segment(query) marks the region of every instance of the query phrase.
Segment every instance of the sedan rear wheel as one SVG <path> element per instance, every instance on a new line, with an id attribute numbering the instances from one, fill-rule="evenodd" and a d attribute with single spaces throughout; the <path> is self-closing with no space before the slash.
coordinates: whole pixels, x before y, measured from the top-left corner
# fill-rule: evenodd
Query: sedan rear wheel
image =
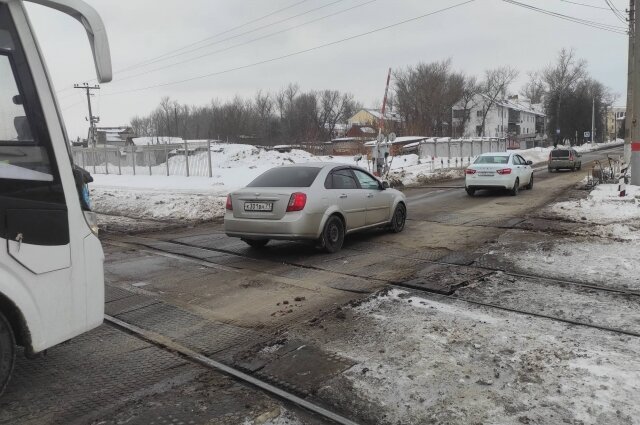
<path id="1" fill-rule="evenodd" d="M 269 240 L 267 239 L 261 239 L 257 240 L 251 239 L 241 239 L 246 243 L 250 246 L 250 247 L 258 249 L 263 248 L 268 244 Z"/>
<path id="2" fill-rule="evenodd" d="M 406 220 L 406 208 L 403 204 L 399 204 L 396 208 L 391 222 L 391 230 L 395 233 L 399 233 L 403 231 L 405 226 Z"/>
<path id="3" fill-rule="evenodd" d="M 519 184 L 520 186 L 519 178 L 516 178 L 513 188 L 510 191 L 511 196 L 517 196 L 519 192 Z"/>
<path id="4" fill-rule="evenodd" d="M 344 225 L 342 221 L 339 217 L 334 215 L 329 218 L 326 223 L 322 233 L 322 246 L 325 251 L 329 253 L 334 253 L 339 251 L 342 247 L 344 241 L 345 233 Z"/>
<path id="5" fill-rule="evenodd" d="M 0 395 L 3 393 L 9 381 L 15 364 L 16 348 L 15 338 L 11 326 L 4 316 L 0 312 Z"/>
<path id="6" fill-rule="evenodd" d="M 472 197 L 475 193 L 475 189 L 469 188 L 465 188 L 467 194 Z"/>

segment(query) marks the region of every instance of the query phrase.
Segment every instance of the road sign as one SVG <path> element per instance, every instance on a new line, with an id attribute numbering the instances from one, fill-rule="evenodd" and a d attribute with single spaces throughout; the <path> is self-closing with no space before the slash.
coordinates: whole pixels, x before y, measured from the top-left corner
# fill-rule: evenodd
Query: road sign
<path id="1" fill-rule="evenodd" d="M 591 133 L 587 131 L 588 132 L 584 132 L 584 136 L 585 138 L 589 138 L 591 135 Z"/>

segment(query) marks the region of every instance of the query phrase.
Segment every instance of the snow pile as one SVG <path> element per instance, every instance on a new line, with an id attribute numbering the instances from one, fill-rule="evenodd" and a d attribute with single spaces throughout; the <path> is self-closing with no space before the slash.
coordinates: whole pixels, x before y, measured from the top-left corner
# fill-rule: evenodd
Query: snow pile
<path id="1" fill-rule="evenodd" d="M 550 207 L 550 211 L 561 217 L 575 221 L 586 221 L 590 223 L 603 225 L 617 223 L 625 221 L 630 221 L 640 220 L 640 187 L 631 185 L 627 186 L 627 196 L 620 198 L 617 184 L 605 184 L 597 186 L 590 194 L 587 199 L 579 200 L 574 200 L 557 203 Z"/>
<path id="2" fill-rule="evenodd" d="M 93 210 L 103 214 L 145 219 L 197 222 L 213 220 L 222 216 L 225 210 L 226 197 L 202 194 L 186 194 L 163 191 L 108 189 L 95 189 L 91 191 Z"/>

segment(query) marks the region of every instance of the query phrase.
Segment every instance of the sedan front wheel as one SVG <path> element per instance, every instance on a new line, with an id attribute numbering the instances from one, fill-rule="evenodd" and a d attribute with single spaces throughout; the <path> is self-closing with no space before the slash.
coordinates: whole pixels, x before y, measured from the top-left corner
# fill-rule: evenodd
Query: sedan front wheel
<path id="1" fill-rule="evenodd" d="M 344 224 L 339 217 L 334 215 L 328 219 L 323 230 L 321 240 L 323 249 L 329 253 L 334 253 L 340 251 L 344 242 L 345 232 Z"/>
<path id="2" fill-rule="evenodd" d="M 403 204 L 399 204 L 396 208 L 392 219 L 390 227 L 393 233 L 399 233 L 403 231 L 405 226 L 406 220 L 406 208 Z"/>

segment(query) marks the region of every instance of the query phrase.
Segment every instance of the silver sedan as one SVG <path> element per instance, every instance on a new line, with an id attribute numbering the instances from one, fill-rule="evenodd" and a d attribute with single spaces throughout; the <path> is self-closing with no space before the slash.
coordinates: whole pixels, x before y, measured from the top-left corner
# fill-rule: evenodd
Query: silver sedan
<path id="1" fill-rule="evenodd" d="M 357 167 L 333 163 L 308 163 L 276 167 L 262 174 L 246 187 L 228 195 L 224 223 L 225 232 L 228 236 L 240 238 L 252 247 L 263 248 L 271 239 L 316 241 L 320 247 L 329 252 L 335 252 L 341 249 L 346 234 L 377 227 L 387 227 L 394 232 L 401 232 L 404 228 L 407 214 L 406 199 L 403 193 L 389 187 L 386 182 L 382 182 L 365 170 Z"/>

